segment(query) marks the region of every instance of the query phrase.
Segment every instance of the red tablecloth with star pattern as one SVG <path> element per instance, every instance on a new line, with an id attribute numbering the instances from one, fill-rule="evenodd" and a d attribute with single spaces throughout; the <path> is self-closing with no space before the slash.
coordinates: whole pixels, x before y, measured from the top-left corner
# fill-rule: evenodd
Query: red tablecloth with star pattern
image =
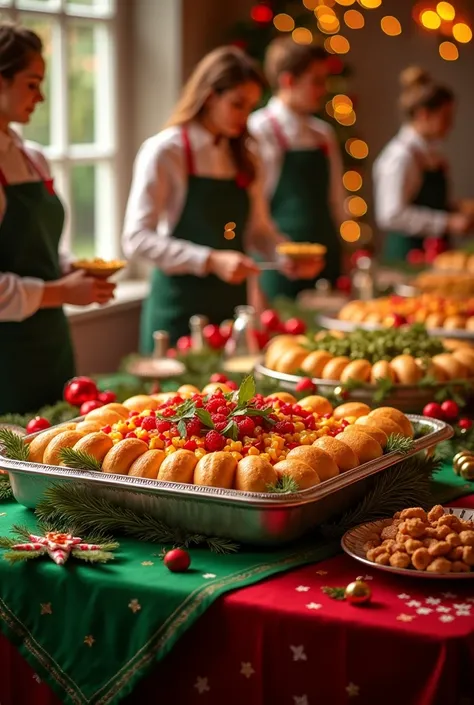
<path id="1" fill-rule="evenodd" d="M 474 705 L 474 581 L 408 579 L 374 570 L 365 573 L 357 562 L 343 555 L 318 564 L 305 567 L 224 596 L 212 606 L 181 640 L 169 656 L 145 679 L 124 703 L 146 705 L 159 702 L 189 705 L 397 705 Z M 4 637 L 0 635 L 0 705 L 56 705 L 60 702 Z M 361 574 L 370 585 L 373 595 L 372 603 L 362 607 L 331 599 L 321 589 L 326 586 L 344 586 Z M 452 504 L 474 508 L 474 494 Z"/>

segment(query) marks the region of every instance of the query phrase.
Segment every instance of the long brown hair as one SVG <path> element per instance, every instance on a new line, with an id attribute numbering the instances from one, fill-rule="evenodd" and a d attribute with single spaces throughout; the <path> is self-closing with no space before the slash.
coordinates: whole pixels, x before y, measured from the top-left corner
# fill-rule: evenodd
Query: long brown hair
<path id="1" fill-rule="evenodd" d="M 8 22 L 0 22 L 0 75 L 5 79 L 9 80 L 13 79 L 16 74 L 26 69 L 30 61 L 35 54 L 41 54 L 43 49 L 41 40 L 37 34 L 25 27 Z"/>
<path id="2" fill-rule="evenodd" d="M 452 103 L 455 99 L 454 92 L 449 87 L 436 83 L 428 72 L 418 67 L 409 67 L 402 72 L 400 76 L 400 82 L 402 89 L 400 100 L 400 106 L 403 116 L 409 120 L 415 117 L 418 110 L 423 109 L 433 112 L 438 110 L 445 105 Z"/>
<path id="3" fill-rule="evenodd" d="M 239 48 L 234 46 L 225 46 L 216 49 L 205 56 L 196 67 L 184 87 L 180 98 L 165 127 L 185 124 L 199 117 L 203 114 L 207 100 L 213 93 L 222 94 L 246 82 L 254 82 L 263 89 L 266 84 L 263 74 L 255 61 Z M 240 136 L 229 140 L 230 145 L 238 173 L 244 175 L 250 181 L 255 178 L 255 165 L 248 147 L 249 134 L 246 128 Z"/>

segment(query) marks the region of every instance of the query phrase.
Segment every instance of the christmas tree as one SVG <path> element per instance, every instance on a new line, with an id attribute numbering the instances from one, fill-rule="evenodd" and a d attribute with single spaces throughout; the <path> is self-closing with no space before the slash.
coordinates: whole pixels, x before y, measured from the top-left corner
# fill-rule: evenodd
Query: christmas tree
<path id="1" fill-rule="evenodd" d="M 351 67 L 341 58 L 350 50 L 349 40 L 340 33 L 341 25 L 355 29 L 362 27 L 365 21 L 361 11 L 344 7 L 353 3 L 348 1 L 338 4 L 332 0 L 291 0 L 261 0 L 252 7 L 247 21 L 240 22 L 232 29 L 231 38 L 232 43 L 242 48 L 262 64 L 267 46 L 276 37 L 290 34 L 295 42 L 305 44 L 314 43 L 325 47 L 328 53 L 329 78 L 327 99 L 317 116 L 329 122 L 337 134 L 345 165 L 344 184 L 348 193 L 346 203 L 347 221 L 342 225 L 341 234 L 346 243 L 354 243 L 357 248 L 370 246 L 372 238 L 371 228 L 362 221 L 367 212 L 367 202 L 356 193 L 363 187 L 364 161 L 368 154 L 367 144 L 359 137 L 355 126 L 357 105 L 356 96 L 350 94 Z M 265 104 L 270 95 L 264 97 Z"/>

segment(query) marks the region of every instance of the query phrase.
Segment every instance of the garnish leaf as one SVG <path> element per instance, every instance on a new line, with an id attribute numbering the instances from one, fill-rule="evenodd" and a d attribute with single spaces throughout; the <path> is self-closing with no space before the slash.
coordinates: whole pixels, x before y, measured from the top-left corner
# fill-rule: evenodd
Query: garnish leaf
<path id="1" fill-rule="evenodd" d="M 202 408 L 196 408 L 196 410 L 195 414 L 204 425 L 212 429 L 214 428 L 214 424 L 212 420 L 210 412 Z"/>
<path id="2" fill-rule="evenodd" d="M 183 418 L 182 418 L 178 421 L 177 426 L 177 428 L 179 433 L 182 438 L 186 438 L 187 432 L 186 424 Z"/>
<path id="3" fill-rule="evenodd" d="M 231 419 L 223 430 L 222 433 L 223 435 L 232 439 L 233 440 L 238 440 L 239 433 L 239 429 L 237 424 Z"/>
<path id="4" fill-rule="evenodd" d="M 248 375 L 242 382 L 239 389 L 238 394 L 238 405 L 242 406 L 246 404 L 255 396 L 256 392 L 256 388 L 255 381 L 252 375 Z"/>

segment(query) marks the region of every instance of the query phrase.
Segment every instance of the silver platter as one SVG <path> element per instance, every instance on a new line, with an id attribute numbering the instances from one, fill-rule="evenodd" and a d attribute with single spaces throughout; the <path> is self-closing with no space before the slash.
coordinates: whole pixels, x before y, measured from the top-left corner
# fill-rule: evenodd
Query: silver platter
<path id="1" fill-rule="evenodd" d="M 474 579 L 474 571 L 463 573 L 450 573 L 444 574 L 430 573 L 413 569 L 404 569 L 380 565 L 367 559 L 363 546 L 368 539 L 368 536 L 376 529 L 383 528 L 387 522 L 385 519 L 372 522 L 360 525 L 350 530 L 344 534 L 341 543 L 343 549 L 349 556 L 371 568 L 385 571 L 392 574 L 400 575 L 411 578 L 440 579 L 447 580 Z M 452 508 L 446 507 L 445 513 L 452 514 L 462 519 L 469 520 L 474 520 L 474 509 Z"/>
<path id="2" fill-rule="evenodd" d="M 394 291 L 395 295 L 405 298 L 410 298 L 418 296 L 422 294 L 421 290 L 419 290 L 416 286 L 408 284 L 400 284 L 394 287 Z"/>
<path id="3" fill-rule="evenodd" d="M 379 330 L 387 330 L 387 327 L 377 324 L 369 324 L 361 322 L 354 323 L 350 321 L 344 321 L 337 318 L 333 318 L 322 315 L 316 316 L 316 323 L 325 329 L 339 331 L 349 333 L 358 329 L 370 331 Z M 474 341 L 474 331 L 469 331 L 461 329 L 454 329 L 435 328 L 431 329 L 427 329 L 428 334 L 434 337 L 454 339 Z"/>
<path id="4" fill-rule="evenodd" d="M 453 435 L 453 429 L 443 422 L 418 416 L 409 416 L 415 427 L 430 431 L 415 441 L 413 449 L 408 454 L 390 453 L 328 480 L 313 488 L 286 495 L 277 495 L 269 493 L 253 493 L 94 472 L 73 470 L 65 467 L 51 466 L 7 459 L 0 452 L 0 468 L 8 470 L 15 499 L 27 508 L 35 508 L 47 489 L 58 482 L 84 483 L 92 489 L 97 496 L 105 497 L 120 506 L 130 508 L 140 514 L 149 514 L 172 526 L 204 535 L 227 537 L 240 542 L 254 545 L 279 546 L 300 537 L 315 527 L 346 510 L 361 500 L 367 491 L 371 477 L 406 458 L 431 447 Z"/>
<path id="5" fill-rule="evenodd" d="M 395 385 L 383 400 L 384 405 L 392 406 L 406 413 L 421 413 L 425 405 L 433 401 L 434 395 L 438 390 L 445 386 L 445 383 L 436 383 L 427 387 L 421 387 L 417 385 Z M 274 379 L 280 383 L 281 388 L 293 393 L 296 391 L 296 385 L 302 380 L 300 376 L 273 371 L 260 363 L 254 367 L 254 373 L 257 379 L 268 378 Z M 378 388 L 374 385 L 366 384 L 348 391 L 348 400 L 359 401 L 371 405 L 375 404 L 374 397 Z M 323 396 L 334 396 L 335 390 L 343 384 L 339 381 L 313 378 L 312 380 L 317 389 L 317 393 Z M 463 389 L 459 389 L 460 394 Z"/>

